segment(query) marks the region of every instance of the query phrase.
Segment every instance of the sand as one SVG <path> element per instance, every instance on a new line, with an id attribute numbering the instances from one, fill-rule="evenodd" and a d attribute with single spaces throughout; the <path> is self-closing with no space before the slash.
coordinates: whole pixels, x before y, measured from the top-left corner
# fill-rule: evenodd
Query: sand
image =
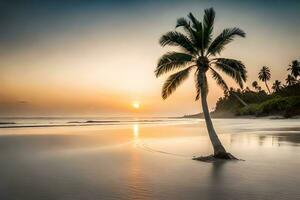
<path id="1" fill-rule="evenodd" d="M 289 120 L 251 119 L 215 119 L 214 123 L 222 141 L 227 150 L 237 157 L 246 160 L 241 162 L 223 162 L 205 163 L 191 160 L 193 156 L 208 155 L 212 152 L 203 121 L 177 124 L 142 124 L 136 123 L 117 126 L 60 127 L 13 128 L 0 129 L 0 199 L 11 200 L 21 199 L 25 200 L 46 199 L 60 200 L 131 199 L 156 199 L 161 200 L 170 199 L 175 200 L 184 199 L 226 199 L 230 200 L 239 199 L 300 199 L 300 178 L 299 174 L 300 160 L 300 119 Z"/>

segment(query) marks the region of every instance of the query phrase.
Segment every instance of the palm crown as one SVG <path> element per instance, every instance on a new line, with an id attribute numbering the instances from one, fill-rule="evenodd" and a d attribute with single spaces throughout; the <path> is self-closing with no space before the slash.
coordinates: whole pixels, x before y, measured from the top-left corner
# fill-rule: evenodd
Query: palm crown
<path id="1" fill-rule="evenodd" d="M 257 81 L 253 81 L 252 83 L 252 87 L 256 89 L 258 86 L 258 82 Z"/>
<path id="2" fill-rule="evenodd" d="M 262 81 L 266 81 L 270 80 L 271 76 L 270 70 L 267 66 L 263 66 L 258 75 L 258 78 Z"/>
<path id="3" fill-rule="evenodd" d="M 259 80 L 264 81 L 267 89 L 270 95 L 271 92 L 268 86 L 267 81 L 270 80 L 271 76 L 270 70 L 267 66 L 263 66 L 258 74 L 258 76 Z"/>
<path id="4" fill-rule="evenodd" d="M 260 91 L 261 91 L 261 87 L 259 86 L 257 81 L 253 81 L 252 84 L 252 86 L 255 90 Z"/>
<path id="5" fill-rule="evenodd" d="M 272 86 L 272 89 L 276 92 L 280 91 L 281 89 L 281 82 L 277 80 L 276 79 Z"/>
<path id="6" fill-rule="evenodd" d="M 245 37 L 244 31 L 238 28 L 229 28 L 225 29 L 213 40 L 212 36 L 213 34 L 215 14 L 213 8 L 205 10 L 204 18 L 202 22 L 195 18 L 191 12 L 188 16 L 188 19 L 184 18 L 178 18 L 176 28 L 181 27 L 184 32 L 174 31 L 168 32 L 161 37 L 159 42 L 162 46 L 166 46 L 166 45 L 179 47 L 180 52 L 169 52 L 163 55 L 159 60 L 154 74 L 158 77 L 173 70 L 181 70 L 169 76 L 169 77 L 163 85 L 162 94 L 163 99 L 166 99 L 184 80 L 188 78 L 190 72 L 195 68 L 195 79 L 197 95 L 195 100 L 199 100 L 199 95 L 201 90 L 207 94 L 208 90 L 206 72 L 210 71 L 212 77 L 216 80 L 217 84 L 225 90 L 228 90 L 228 86 L 218 71 L 221 71 L 235 80 L 242 89 L 243 85 L 243 82 L 246 81 L 246 70 L 244 64 L 240 61 L 233 59 L 216 57 L 224 49 L 226 45 L 233 41 L 236 36 Z"/>
<path id="7" fill-rule="evenodd" d="M 291 75 L 293 75 L 297 80 L 297 76 L 299 76 L 300 74 L 300 62 L 296 60 L 293 60 L 291 65 L 289 65 L 290 67 L 286 70 L 290 70 L 291 71 Z"/>
<path id="8" fill-rule="evenodd" d="M 295 82 L 296 84 L 296 80 L 294 76 L 290 75 L 289 74 L 285 80 L 287 85 L 289 85 L 289 86 L 294 84 Z"/>

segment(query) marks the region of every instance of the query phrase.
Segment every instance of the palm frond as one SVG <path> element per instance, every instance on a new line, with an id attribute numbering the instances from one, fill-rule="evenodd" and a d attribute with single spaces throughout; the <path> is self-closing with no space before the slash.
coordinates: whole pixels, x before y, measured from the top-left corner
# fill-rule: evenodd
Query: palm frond
<path id="1" fill-rule="evenodd" d="M 213 8 L 208 8 L 210 9 L 206 9 L 205 12 L 203 20 L 203 48 L 206 49 L 211 41 L 212 39 L 212 35 L 214 22 L 215 16 L 215 12 Z"/>
<path id="2" fill-rule="evenodd" d="M 192 22 L 192 26 L 197 32 L 200 31 L 202 32 L 202 23 L 196 19 L 192 13 L 190 13 L 189 12 L 188 17 L 191 21 Z"/>
<path id="3" fill-rule="evenodd" d="M 194 47 L 192 43 L 188 37 L 181 33 L 176 31 L 171 31 L 165 34 L 160 38 L 159 43 L 163 46 L 169 45 L 172 46 L 178 46 L 182 48 L 185 51 L 191 54 L 196 54 L 197 52 Z"/>
<path id="4" fill-rule="evenodd" d="M 163 74 L 167 73 L 175 69 L 181 68 L 186 66 L 186 65 L 192 61 L 193 58 L 194 57 L 188 54 L 176 52 L 169 52 L 165 54 L 159 59 L 155 72 L 156 77 L 158 77 Z"/>
<path id="5" fill-rule="evenodd" d="M 195 101 L 199 100 L 201 93 L 201 92 L 205 92 L 205 95 L 209 94 L 208 93 L 208 84 L 207 79 L 205 73 L 203 73 L 198 70 L 197 71 L 195 74 L 195 80 L 196 94 Z"/>
<path id="6" fill-rule="evenodd" d="M 220 54 L 220 52 L 224 49 L 226 45 L 232 41 L 236 36 L 245 37 L 245 32 L 242 30 L 238 28 L 226 28 L 228 29 L 224 29 L 222 33 L 216 37 L 214 41 L 212 41 L 212 42 L 208 48 L 207 53 L 207 55 L 213 55 Z"/>
<path id="7" fill-rule="evenodd" d="M 191 21 L 192 22 L 192 26 L 191 26 L 193 31 L 194 43 L 198 50 L 200 50 L 202 57 L 204 53 L 203 42 L 203 26 L 201 22 L 195 18 L 193 14 L 191 13 L 189 13 L 188 17 Z"/>
<path id="8" fill-rule="evenodd" d="M 212 77 L 215 81 L 216 79 L 217 84 L 225 91 L 229 90 L 228 89 L 228 87 L 226 83 L 220 74 L 212 68 L 210 68 L 210 70 L 212 74 Z"/>
<path id="9" fill-rule="evenodd" d="M 183 18 L 179 18 L 178 20 L 177 18 L 177 22 L 175 28 L 183 27 L 183 28 L 185 31 L 189 36 L 190 40 L 193 40 L 194 35 L 193 31 L 194 32 L 191 27 L 190 24 L 190 23 L 187 19 Z"/>
<path id="10" fill-rule="evenodd" d="M 215 58 L 217 59 L 212 59 L 219 63 L 223 63 L 231 67 L 236 71 L 239 72 L 243 81 L 246 81 L 247 77 L 247 71 L 245 66 L 241 61 L 233 59 L 223 58 Z"/>
<path id="11" fill-rule="evenodd" d="M 173 93 L 182 82 L 188 78 L 190 70 L 193 68 L 191 67 L 189 67 L 176 73 L 171 75 L 165 82 L 162 89 L 162 98 L 165 99 Z"/>
<path id="12" fill-rule="evenodd" d="M 216 67 L 222 71 L 226 74 L 233 78 L 238 85 L 242 88 L 243 88 L 243 82 L 246 81 L 247 76 L 247 72 L 245 67 L 243 63 L 240 61 L 232 59 L 222 58 L 216 58 L 214 63 Z"/>
<path id="13" fill-rule="evenodd" d="M 181 18 L 177 19 L 177 21 L 176 28 L 180 27 L 184 27 L 183 28 L 187 34 L 188 36 L 188 37 L 192 43 L 195 47 L 195 49 L 200 46 L 200 41 L 198 35 L 197 37 L 197 32 L 191 28 L 190 23 L 190 22 L 186 20 L 188 19 L 182 18 Z"/>
<path id="14" fill-rule="evenodd" d="M 177 21 L 176 28 L 181 27 L 182 27 L 186 28 L 190 26 L 189 22 L 184 18 L 181 18 L 177 19 Z"/>

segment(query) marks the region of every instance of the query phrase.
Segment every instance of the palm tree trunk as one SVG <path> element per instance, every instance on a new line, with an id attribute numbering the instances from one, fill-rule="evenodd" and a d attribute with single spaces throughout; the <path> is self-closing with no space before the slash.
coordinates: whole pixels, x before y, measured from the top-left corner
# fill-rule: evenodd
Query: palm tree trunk
<path id="1" fill-rule="evenodd" d="M 270 95 L 271 93 L 271 92 L 268 86 L 266 80 L 265 83 L 267 89 L 269 93 Z"/>
<path id="2" fill-rule="evenodd" d="M 218 137 L 214 129 L 212 121 L 210 116 L 208 107 L 207 102 L 207 96 L 205 88 L 201 88 L 201 92 L 200 90 L 201 96 L 202 109 L 203 111 L 205 120 L 208 132 L 208 134 L 214 150 L 214 156 L 217 157 L 223 157 L 227 156 L 227 153 L 221 142 Z M 203 76 L 207 76 L 203 73 L 202 74 Z M 205 77 L 204 79 L 206 79 Z"/>
<path id="3" fill-rule="evenodd" d="M 249 105 L 244 101 L 236 94 L 233 92 L 232 93 L 242 105 L 246 107 L 247 106 Z"/>

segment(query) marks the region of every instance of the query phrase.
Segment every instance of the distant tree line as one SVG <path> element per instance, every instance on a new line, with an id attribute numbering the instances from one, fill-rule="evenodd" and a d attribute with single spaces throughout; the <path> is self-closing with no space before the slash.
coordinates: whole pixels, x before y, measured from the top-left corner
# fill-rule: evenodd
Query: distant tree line
<path id="1" fill-rule="evenodd" d="M 271 86 L 270 90 L 269 83 L 271 76 L 271 71 L 269 67 L 265 66 L 262 67 L 258 74 L 258 80 L 262 82 L 265 85 L 266 91 L 259 85 L 258 81 L 253 81 L 251 85 L 253 86 L 251 90 L 248 86 L 244 89 L 236 89 L 230 88 L 224 91 L 224 96 L 218 99 L 214 113 L 222 112 L 226 112 L 233 113 L 237 115 L 255 115 L 257 116 L 262 115 L 277 114 L 281 114 L 288 117 L 300 114 L 300 79 L 299 81 L 300 73 L 300 62 L 297 60 L 293 60 L 287 69 L 288 73 L 284 81 L 275 80 Z"/>

